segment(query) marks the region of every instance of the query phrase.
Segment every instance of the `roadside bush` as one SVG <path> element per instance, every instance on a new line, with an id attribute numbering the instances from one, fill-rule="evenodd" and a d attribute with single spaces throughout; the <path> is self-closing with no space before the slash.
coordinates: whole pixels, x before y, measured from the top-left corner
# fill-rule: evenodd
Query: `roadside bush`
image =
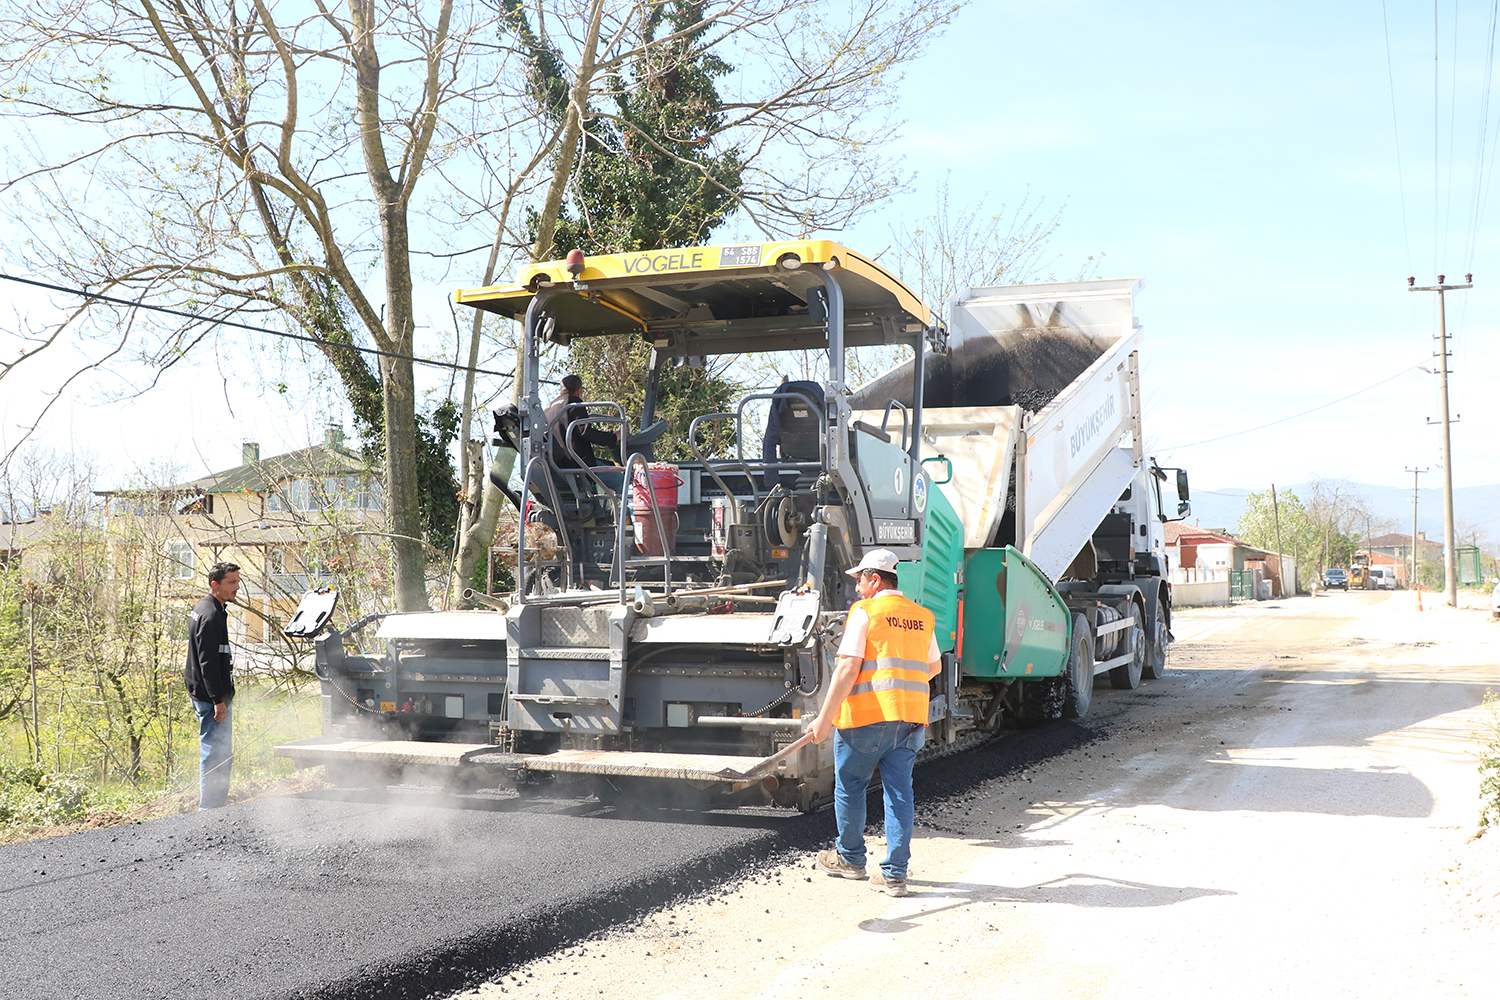
<path id="1" fill-rule="evenodd" d="M 0 824 L 41 826 L 62 824 L 81 818 L 85 811 L 89 788 L 87 782 L 73 775 L 47 773 L 40 765 L 0 763 Z"/>
<path id="2" fill-rule="evenodd" d="M 1489 715 L 1480 734 L 1479 766 L 1480 782 L 1481 811 L 1479 820 L 1481 832 L 1493 824 L 1500 824 L 1500 700 L 1493 691 L 1486 691 L 1484 703 Z"/>

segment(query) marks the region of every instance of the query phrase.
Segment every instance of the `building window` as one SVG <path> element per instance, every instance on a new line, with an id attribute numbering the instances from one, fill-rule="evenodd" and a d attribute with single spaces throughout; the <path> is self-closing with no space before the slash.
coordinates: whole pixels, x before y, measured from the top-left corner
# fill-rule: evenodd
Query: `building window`
<path id="1" fill-rule="evenodd" d="M 268 554 L 268 571 L 272 574 L 278 575 L 286 573 L 285 564 L 285 549 L 280 547 L 275 547 L 270 550 Z"/>
<path id="2" fill-rule="evenodd" d="M 108 515 L 113 516 L 149 516 L 165 512 L 161 501 L 137 495 L 110 497 L 108 504 Z"/>
<path id="3" fill-rule="evenodd" d="M 166 542 L 166 553 L 168 561 L 167 575 L 172 579 L 189 580 L 193 578 L 195 567 L 195 559 L 194 548 L 191 542 L 180 540 Z"/>
<path id="4" fill-rule="evenodd" d="M 200 494 L 180 501 L 176 512 L 182 515 L 198 513 L 213 514 L 213 496 L 209 494 Z"/>
<path id="5" fill-rule="evenodd" d="M 311 478 L 305 477 L 285 480 L 278 484 L 277 490 L 267 497 L 268 511 L 292 511 L 305 512 L 337 509 L 383 510 L 383 493 L 377 484 L 365 477 L 349 475 Z"/>
<path id="6" fill-rule="evenodd" d="M 319 554 L 309 551 L 305 551 L 303 557 L 304 570 L 310 587 L 314 582 L 332 578 L 333 574 L 332 569 L 324 563 L 323 559 Z"/>

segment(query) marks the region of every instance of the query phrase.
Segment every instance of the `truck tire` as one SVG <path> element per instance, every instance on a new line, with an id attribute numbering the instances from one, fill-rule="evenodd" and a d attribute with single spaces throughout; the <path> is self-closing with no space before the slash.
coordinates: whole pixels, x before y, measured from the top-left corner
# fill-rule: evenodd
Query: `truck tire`
<path id="1" fill-rule="evenodd" d="M 1160 679 L 1165 675 L 1168 655 L 1168 630 L 1164 616 L 1159 611 L 1154 626 L 1151 630 L 1151 639 L 1147 646 L 1143 676 L 1147 679 Z"/>
<path id="2" fill-rule="evenodd" d="M 1143 676 L 1146 654 L 1145 632 L 1142 611 L 1132 602 L 1130 606 L 1129 620 L 1133 623 L 1126 631 L 1125 642 L 1121 644 L 1121 648 L 1130 650 L 1131 659 L 1127 664 L 1113 668 L 1108 672 L 1112 685 L 1116 689 L 1133 690 L 1139 687 Z"/>
<path id="3" fill-rule="evenodd" d="M 1087 714 L 1090 705 L 1094 676 L 1094 646 L 1092 629 L 1086 616 L 1082 614 L 1075 614 L 1072 621 L 1073 633 L 1067 670 L 1067 692 L 1064 705 L 1064 716 L 1071 718 L 1082 718 Z"/>

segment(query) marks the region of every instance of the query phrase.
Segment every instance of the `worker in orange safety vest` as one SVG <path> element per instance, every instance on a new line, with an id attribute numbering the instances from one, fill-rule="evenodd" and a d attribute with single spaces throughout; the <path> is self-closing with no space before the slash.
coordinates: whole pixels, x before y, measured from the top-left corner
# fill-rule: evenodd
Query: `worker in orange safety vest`
<path id="1" fill-rule="evenodd" d="M 924 744 L 929 713 L 929 681 L 941 671 L 941 659 L 935 638 L 935 615 L 897 591 L 897 557 L 888 549 L 873 549 L 848 574 L 855 577 L 859 600 L 851 607 L 824 705 L 810 728 L 814 742 L 821 743 L 835 730 L 835 814 L 838 836 L 836 848 L 819 853 L 817 867 L 833 877 L 866 878 L 865 824 L 867 787 L 876 768 L 880 769 L 884 798 L 887 854 L 880 871 L 868 879 L 872 887 L 893 896 L 905 896 L 914 812 L 912 774 L 916 756 Z"/>

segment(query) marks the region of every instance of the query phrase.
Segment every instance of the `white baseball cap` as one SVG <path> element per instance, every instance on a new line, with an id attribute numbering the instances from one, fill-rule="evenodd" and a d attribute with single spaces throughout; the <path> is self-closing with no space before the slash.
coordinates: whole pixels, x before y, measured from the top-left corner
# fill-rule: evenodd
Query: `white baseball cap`
<path id="1" fill-rule="evenodd" d="M 869 570 L 877 570 L 894 575 L 897 571 L 898 557 L 889 549 L 875 549 L 867 551 L 859 564 L 850 570 L 846 571 L 848 575 L 857 577 L 861 572 Z"/>

